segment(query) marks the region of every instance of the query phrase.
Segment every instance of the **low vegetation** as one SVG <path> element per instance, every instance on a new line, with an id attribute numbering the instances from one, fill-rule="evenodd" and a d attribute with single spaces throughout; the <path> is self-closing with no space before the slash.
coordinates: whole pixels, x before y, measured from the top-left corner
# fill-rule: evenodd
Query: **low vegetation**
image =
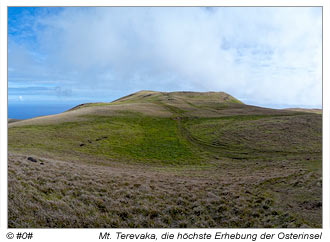
<path id="1" fill-rule="evenodd" d="M 41 152 L 47 151 L 51 157 L 56 157 L 61 156 L 68 157 L 91 155 L 103 159 L 131 161 L 137 163 L 174 164 L 182 165 L 199 164 L 200 160 L 198 156 L 190 146 L 187 140 L 186 140 L 178 134 L 178 129 L 175 120 L 168 118 L 160 118 L 144 116 L 139 114 L 131 113 L 126 113 L 126 116 L 85 116 L 84 121 L 76 122 L 67 122 L 59 124 L 45 125 L 34 125 L 14 127 L 10 129 L 9 141 L 12 149 L 29 151 L 37 155 Z M 22 135 L 27 137 L 21 141 Z"/>
<path id="2" fill-rule="evenodd" d="M 322 115 L 296 110 L 274 110 L 245 105 L 238 100 L 225 93 L 204 93 L 182 92 L 167 93 L 143 91 L 122 98 L 113 102 L 82 105 L 59 115 L 9 123 L 8 146 L 9 152 L 8 169 L 9 227 L 220 227 L 322 227 Z"/>

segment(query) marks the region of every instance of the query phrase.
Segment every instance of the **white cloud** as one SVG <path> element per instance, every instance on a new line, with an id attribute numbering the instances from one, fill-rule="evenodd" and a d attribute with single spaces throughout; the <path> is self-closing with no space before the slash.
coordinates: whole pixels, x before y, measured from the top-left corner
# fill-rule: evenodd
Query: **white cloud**
<path id="1" fill-rule="evenodd" d="M 12 78 L 33 77 L 35 81 L 47 80 L 56 82 L 59 90 L 68 90 L 68 87 L 77 86 L 81 89 L 89 90 L 90 94 L 101 91 L 111 99 L 111 93 L 114 89 L 119 93 L 128 93 L 135 90 L 148 89 L 166 91 L 176 90 L 215 91 L 225 91 L 250 103 L 259 105 L 320 106 L 322 102 L 322 50 L 321 27 L 322 21 L 321 8 L 215 8 L 210 11 L 202 8 L 68 8 L 56 15 L 47 16 L 43 15 L 35 20 L 34 26 L 39 26 L 36 36 L 39 48 L 31 50 L 27 44 L 11 43 L 10 64 Z"/>

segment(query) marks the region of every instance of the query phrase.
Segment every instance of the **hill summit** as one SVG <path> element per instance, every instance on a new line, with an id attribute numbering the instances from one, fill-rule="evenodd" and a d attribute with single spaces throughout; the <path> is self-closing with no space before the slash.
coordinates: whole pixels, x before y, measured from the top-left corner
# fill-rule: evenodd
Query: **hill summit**
<path id="1" fill-rule="evenodd" d="M 143 90 L 132 94 L 125 96 L 114 101 L 114 102 L 123 101 L 137 102 L 142 101 L 152 101 L 156 100 L 163 101 L 181 101 L 194 103 L 197 102 L 212 102 L 210 101 L 221 103 L 242 103 L 242 102 L 230 95 L 224 92 L 196 92 L 188 91 L 166 92 L 161 92 L 155 91 Z"/>
<path id="2" fill-rule="evenodd" d="M 63 113 L 39 117 L 34 118 L 13 123 L 10 123 L 10 126 L 17 126 L 33 124 L 51 124 L 79 120 L 82 116 L 91 115 L 99 115 L 114 116 L 121 115 L 125 112 L 132 112 L 155 117 L 197 117 L 212 118 L 236 115 L 261 115 L 277 113 L 278 114 L 292 114 L 293 110 L 277 110 L 248 105 L 245 104 L 236 98 L 224 92 L 197 92 L 187 91 L 165 92 L 146 90 L 142 90 L 109 102 L 83 103 Z"/>
<path id="3" fill-rule="evenodd" d="M 8 219 L 8 227 L 200 227 L 322 227 L 322 115 L 292 110 L 278 110 L 246 105 L 228 94 L 221 92 L 166 92 L 140 91 L 108 103 L 86 103 L 60 114 L 19 121 L 8 124 L 8 149 L 10 153 L 8 164 Z"/>

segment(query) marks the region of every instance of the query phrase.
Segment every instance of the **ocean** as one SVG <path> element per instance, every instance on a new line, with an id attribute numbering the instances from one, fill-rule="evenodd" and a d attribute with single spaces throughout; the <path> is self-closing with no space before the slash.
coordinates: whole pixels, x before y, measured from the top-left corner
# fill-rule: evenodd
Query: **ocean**
<path id="1" fill-rule="evenodd" d="M 9 104 L 8 107 L 8 118 L 17 119 L 29 119 L 35 117 L 49 115 L 61 113 L 68 110 L 68 109 L 72 108 L 77 105 L 71 104 Z"/>

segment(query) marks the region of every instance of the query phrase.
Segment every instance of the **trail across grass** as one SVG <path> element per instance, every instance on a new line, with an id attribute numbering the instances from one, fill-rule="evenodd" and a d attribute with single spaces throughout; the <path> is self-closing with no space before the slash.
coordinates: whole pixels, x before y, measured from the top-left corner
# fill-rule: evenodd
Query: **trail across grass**
<path id="1" fill-rule="evenodd" d="M 9 170 L 8 175 L 9 227 L 16 227 L 213 227 L 293 227 L 322 227 L 322 115 L 297 111 L 269 109 L 246 105 L 226 93 L 162 92 L 142 91 L 127 96 L 110 103 L 84 104 L 62 114 L 11 123 L 8 130 Z"/>
<path id="2" fill-rule="evenodd" d="M 188 141 L 179 135 L 177 124 L 172 118 L 158 118 L 145 116 L 133 113 L 127 113 L 127 116 L 122 117 L 96 116 L 87 116 L 87 121 L 73 122 L 69 122 L 51 125 L 34 125 L 10 128 L 9 133 L 9 141 L 11 149 L 39 150 L 37 149 L 45 150 L 51 153 L 58 154 L 78 155 L 85 154 L 108 157 L 114 159 L 146 163 L 152 163 L 172 165 L 187 165 L 200 164 L 201 160 Z"/>
<path id="3" fill-rule="evenodd" d="M 187 135 L 191 140 L 207 147 L 213 148 L 212 150 L 217 151 L 223 155 L 231 157 L 230 153 L 239 155 L 240 154 L 251 158 L 262 155 L 265 156 L 270 155 L 275 156 L 291 154 L 299 155 L 308 153 L 313 154 L 319 154 L 322 147 L 319 145 L 322 138 L 321 121 L 321 116 L 308 114 L 304 115 L 256 115 L 234 116 L 215 118 L 205 118 L 185 119 L 183 123 L 184 131 L 188 133 Z"/>

